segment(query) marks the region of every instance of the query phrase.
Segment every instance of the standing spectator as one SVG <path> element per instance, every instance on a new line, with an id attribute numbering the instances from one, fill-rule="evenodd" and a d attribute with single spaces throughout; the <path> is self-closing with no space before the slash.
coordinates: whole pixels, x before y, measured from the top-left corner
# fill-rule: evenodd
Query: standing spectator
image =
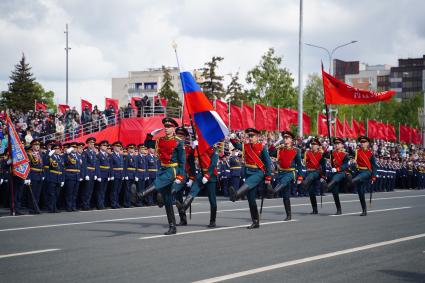
<path id="1" fill-rule="evenodd" d="M 88 128 L 86 124 L 91 122 L 92 120 L 92 114 L 89 109 L 88 106 L 85 106 L 85 108 L 83 112 L 82 111 L 81 119 L 81 123 L 83 126 L 84 135 L 89 133 Z"/>
<path id="2" fill-rule="evenodd" d="M 116 114 L 114 109 L 112 105 L 110 105 L 108 109 L 105 109 L 104 113 L 106 118 L 108 122 L 108 125 L 112 124 L 113 126 L 115 123 L 115 114 Z"/>
<path id="3" fill-rule="evenodd" d="M 25 144 L 28 145 L 32 142 L 33 138 L 31 131 L 31 128 L 29 128 L 26 130 L 26 134 L 24 140 L 25 138 Z"/>

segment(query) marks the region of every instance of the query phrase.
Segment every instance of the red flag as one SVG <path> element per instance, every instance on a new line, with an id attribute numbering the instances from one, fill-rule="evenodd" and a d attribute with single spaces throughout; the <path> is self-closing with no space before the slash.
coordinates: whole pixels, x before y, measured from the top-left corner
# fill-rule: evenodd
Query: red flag
<path id="1" fill-rule="evenodd" d="M 354 132 L 357 136 L 366 135 L 366 130 L 363 123 L 361 122 L 359 122 L 354 119 L 352 119 L 352 127 L 354 131 Z"/>
<path id="2" fill-rule="evenodd" d="M 90 111 L 92 111 L 92 105 L 89 101 L 82 99 L 81 100 L 81 107 L 82 111 L 84 110 L 86 106 L 87 106 Z"/>
<path id="3" fill-rule="evenodd" d="M 109 109 L 111 105 L 114 109 L 114 113 L 118 113 L 119 106 L 118 106 L 119 104 L 118 99 L 106 98 L 105 99 L 105 109 Z"/>
<path id="4" fill-rule="evenodd" d="M 253 128 L 255 127 L 254 114 L 254 109 L 251 107 L 247 105 L 243 105 L 242 108 L 242 112 L 243 116 L 241 123 L 242 121 L 242 125 L 243 129 L 249 128 Z M 233 122 L 233 117 L 232 120 Z"/>
<path id="5" fill-rule="evenodd" d="M 138 106 L 137 108 L 136 102 L 141 100 L 143 98 L 137 97 L 132 97 L 131 100 L 131 106 L 136 112 L 138 108 Z"/>
<path id="6" fill-rule="evenodd" d="M 161 97 L 160 102 L 163 107 L 166 107 L 167 105 L 167 99 L 166 98 L 162 98 Z"/>
<path id="7" fill-rule="evenodd" d="M 328 136 L 328 128 L 326 115 L 320 114 L 318 116 L 318 122 L 317 120 L 318 126 L 318 134 L 322 136 Z M 331 136 L 333 136 L 335 132 L 334 130 L 334 126 L 332 124 L 331 127 Z"/>
<path id="8" fill-rule="evenodd" d="M 342 138 L 346 137 L 345 132 L 344 126 L 338 118 L 336 118 L 336 136 Z"/>
<path id="9" fill-rule="evenodd" d="M 233 130 L 240 130 L 244 129 L 243 120 L 244 122 L 244 117 L 242 109 L 240 107 L 233 105 L 231 105 L 230 108 L 230 128 Z"/>
<path id="10" fill-rule="evenodd" d="M 412 137 L 412 141 L 410 141 L 414 144 L 418 145 L 422 144 L 422 140 L 421 133 L 420 129 L 412 128 L 411 129 Z"/>
<path id="11" fill-rule="evenodd" d="M 286 131 L 290 130 L 290 126 L 294 123 L 295 119 L 294 118 L 294 112 L 290 109 L 284 108 L 280 108 L 279 111 L 279 123 L 278 127 L 279 131 Z"/>
<path id="12" fill-rule="evenodd" d="M 324 91 L 325 101 L 326 104 L 367 104 L 382 101 L 386 101 L 391 99 L 395 93 L 395 91 L 391 91 L 377 92 L 367 90 L 363 90 L 352 87 L 337 79 L 327 73 L 322 69 L 322 74 Z"/>
<path id="13" fill-rule="evenodd" d="M 345 136 L 349 138 L 355 138 L 357 137 L 354 131 L 350 126 L 347 119 L 344 119 L 344 124 Z"/>
<path id="14" fill-rule="evenodd" d="M 64 113 L 69 109 L 71 108 L 67 105 L 62 104 L 58 104 L 58 111 L 62 113 Z"/>
<path id="15" fill-rule="evenodd" d="M 303 133 L 306 135 L 310 134 L 311 130 L 311 118 L 305 113 L 303 113 Z"/>
<path id="16" fill-rule="evenodd" d="M 47 109 L 47 108 L 46 104 L 45 104 L 41 102 L 37 102 L 36 100 L 35 105 L 35 111 L 40 111 L 38 110 L 46 111 Z"/>
<path id="17" fill-rule="evenodd" d="M 273 107 L 263 106 L 265 105 L 256 104 L 255 107 L 255 128 L 258 130 L 276 131 L 277 112 L 277 109 Z"/>
<path id="18" fill-rule="evenodd" d="M 229 116 L 228 105 L 227 103 L 220 100 L 216 100 L 216 111 L 219 115 L 225 124 L 226 125 L 228 126 L 229 124 Z"/>
<path id="19" fill-rule="evenodd" d="M 401 142 L 410 143 L 411 141 L 411 128 L 407 126 L 403 125 L 400 125 L 399 140 Z"/>
<path id="20" fill-rule="evenodd" d="M 369 120 L 368 123 L 368 136 L 369 138 L 378 139 L 387 139 L 387 125 L 384 123 L 372 120 Z"/>
<path id="21" fill-rule="evenodd" d="M 9 132 L 8 139 L 9 137 L 8 144 L 9 158 L 12 160 L 13 174 L 25 180 L 30 172 L 30 166 L 28 157 L 23 145 L 9 116 L 6 114 L 6 125 L 8 129 L 8 134 Z"/>
<path id="22" fill-rule="evenodd" d="M 389 124 L 387 126 L 387 140 L 391 141 L 395 141 L 397 140 L 396 135 L 395 127 L 393 125 Z"/>

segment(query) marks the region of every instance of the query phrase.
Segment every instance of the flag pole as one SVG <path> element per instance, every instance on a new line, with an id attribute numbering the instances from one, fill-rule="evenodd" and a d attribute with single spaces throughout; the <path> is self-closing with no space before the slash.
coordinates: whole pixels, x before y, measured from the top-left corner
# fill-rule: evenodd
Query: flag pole
<path id="1" fill-rule="evenodd" d="M 230 131 L 231 119 L 231 112 L 230 99 L 228 102 L 228 127 Z"/>
<path id="2" fill-rule="evenodd" d="M 13 184 L 13 170 L 14 172 L 12 155 L 11 140 L 11 136 L 10 127 L 14 126 L 10 124 L 11 120 L 9 116 L 9 111 L 7 111 L 6 113 L 7 121 L 10 122 L 6 124 L 8 124 L 8 149 L 9 155 L 7 160 L 12 159 L 12 161 L 10 164 L 9 183 L 9 190 L 11 194 L 11 212 L 12 216 L 16 216 L 15 205 L 14 187 Z"/>

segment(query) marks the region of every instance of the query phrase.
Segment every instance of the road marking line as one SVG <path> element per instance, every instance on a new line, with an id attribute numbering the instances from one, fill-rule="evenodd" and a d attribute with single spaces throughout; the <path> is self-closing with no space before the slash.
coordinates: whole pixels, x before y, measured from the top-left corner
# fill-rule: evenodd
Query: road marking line
<path id="1" fill-rule="evenodd" d="M 78 222 L 64 223 L 43 225 L 37 226 L 21 227 L 2 229 L 1 228 L 0 232 L 16 231 L 25 230 L 47 228 L 59 227 L 91 224 L 100 223 L 117 222 L 131 220 L 135 220 L 157 218 L 166 217 L 166 215 L 154 215 L 152 216 L 148 216 L 134 217 L 113 219 L 99 220 Z M 425 193 L 424 195 L 406 196 L 397 197 L 379 198 L 374 199 L 375 201 L 380 200 L 386 200 L 408 198 L 425 197 Z M 217 213 L 227 212 L 242 211 L 246 211 L 250 208 L 238 208 L 236 209 L 230 209 L 218 210 Z M 192 215 L 203 214 L 209 214 L 211 211 L 202 211 L 198 212 L 192 212 Z M 310 206 L 310 203 L 303 203 L 299 204 L 292 204 L 293 207 L 304 206 Z M 266 206 L 262 209 L 278 208 L 282 208 L 282 205 L 275 205 L 273 206 Z M 349 200 L 345 201 L 341 201 L 341 203 L 345 203 L 358 202 L 358 200 Z M 334 204 L 333 200 L 328 202 L 323 202 L 323 204 Z"/>
<path id="2" fill-rule="evenodd" d="M 15 218 L 15 219 L 25 217 L 31 217 L 36 215 L 26 214 L 26 215 L 12 216 L 0 216 L 0 219 Z"/>
<path id="3" fill-rule="evenodd" d="M 244 225 L 231 226 L 227 227 L 213 228 L 209 229 L 197 230 L 192 231 L 180 232 L 176 234 L 170 235 L 159 235 L 143 237 L 139 238 L 139 239 L 143 240 L 148 239 L 160 238 L 174 236 L 178 236 L 190 234 L 213 232 L 225 230 L 236 229 L 241 228 L 245 228 L 249 226 L 248 224 L 244 224 Z M 276 224 L 283 223 L 295 222 L 299 220 L 292 219 L 294 220 L 286 221 L 276 221 L 270 222 L 260 223 L 260 228 L 263 224 L 264 225 Z"/>
<path id="4" fill-rule="evenodd" d="M 398 210 L 409 209 L 413 207 L 399 207 L 397 208 L 381 209 L 377 210 L 373 210 L 367 211 L 369 213 L 380 212 L 387 211 L 391 211 Z M 349 215 L 354 215 L 362 213 L 360 212 L 355 212 L 351 213 L 346 213 L 339 215 L 329 215 L 327 216 L 337 217 Z"/>
<path id="5" fill-rule="evenodd" d="M 37 254 L 49 252 L 58 251 L 61 249 L 46 249 L 44 250 L 38 250 L 26 252 L 16 253 L 10 254 L 0 255 L 0 259 L 12 257 L 27 255 Z"/>
<path id="6" fill-rule="evenodd" d="M 219 282 L 251 275 L 255 274 L 274 270 L 304 263 L 315 261 L 338 256 L 357 252 L 395 244 L 402 242 L 413 240 L 425 237 L 425 233 L 420 234 L 401 238 L 367 245 L 338 251 L 295 260 L 288 261 L 276 264 L 234 273 L 202 280 L 193 283 L 208 283 Z"/>

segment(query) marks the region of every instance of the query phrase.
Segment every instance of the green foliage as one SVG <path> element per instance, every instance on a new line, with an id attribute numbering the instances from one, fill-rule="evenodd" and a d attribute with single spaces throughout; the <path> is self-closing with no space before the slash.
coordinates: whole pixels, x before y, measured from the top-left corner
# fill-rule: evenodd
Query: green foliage
<path id="1" fill-rule="evenodd" d="M 245 92 L 243 89 L 243 85 L 239 82 L 239 73 L 234 74 L 236 75 L 231 75 L 231 81 L 227 87 L 226 92 L 227 101 L 234 105 L 241 106 L 242 102 L 246 99 Z"/>
<path id="2" fill-rule="evenodd" d="M 222 81 L 223 81 L 223 76 L 220 76 L 217 74 L 218 64 L 220 62 L 225 58 L 213 56 L 210 62 L 205 63 L 205 67 L 203 69 L 202 76 L 204 80 L 200 85 L 203 91 L 208 98 L 208 99 L 212 100 L 221 98 L 225 96 L 225 93 Z"/>
<path id="3" fill-rule="evenodd" d="M 161 88 L 158 94 L 161 98 L 163 98 L 167 99 L 167 106 L 174 107 L 181 107 L 181 101 L 180 103 L 178 92 L 174 91 L 173 86 L 171 74 L 169 69 L 168 69 L 164 66 L 162 66 L 163 78 L 163 83 Z"/>
<path id="4" fill-rule="evenodd" d="M 17 110 L 26 111 L 34 109 L 35 100 L 46 103 L 47 107 L 53 110 L 57 110 L 54 101 L 54 93 L 51 91 L 46 92 L 40 84 L 36 80 L 31 72 L 31 68 L 27 62 L 24 53 L 21 59 L 17 65 L 15 65 L 15 69 L 10 76 L 10 82 L 8 85 L 8 91 L 3 91 L 1 94 L 1 107 Z"/>
<path id="5" fill-rule="evenodd" d="M 266 105 L 292 108 L 296 108 L 297 100 L 297 95 L 296 90 L 292 85 L 294 80 L 291 73 L 285 68 L 281 66 L 283 58 L 275 55 L 275 49 L 271 48 L 262 56 L 260 63 L 247 73 L 246 82 L 253 87 L 249 90 L 248 100 Z"/>

